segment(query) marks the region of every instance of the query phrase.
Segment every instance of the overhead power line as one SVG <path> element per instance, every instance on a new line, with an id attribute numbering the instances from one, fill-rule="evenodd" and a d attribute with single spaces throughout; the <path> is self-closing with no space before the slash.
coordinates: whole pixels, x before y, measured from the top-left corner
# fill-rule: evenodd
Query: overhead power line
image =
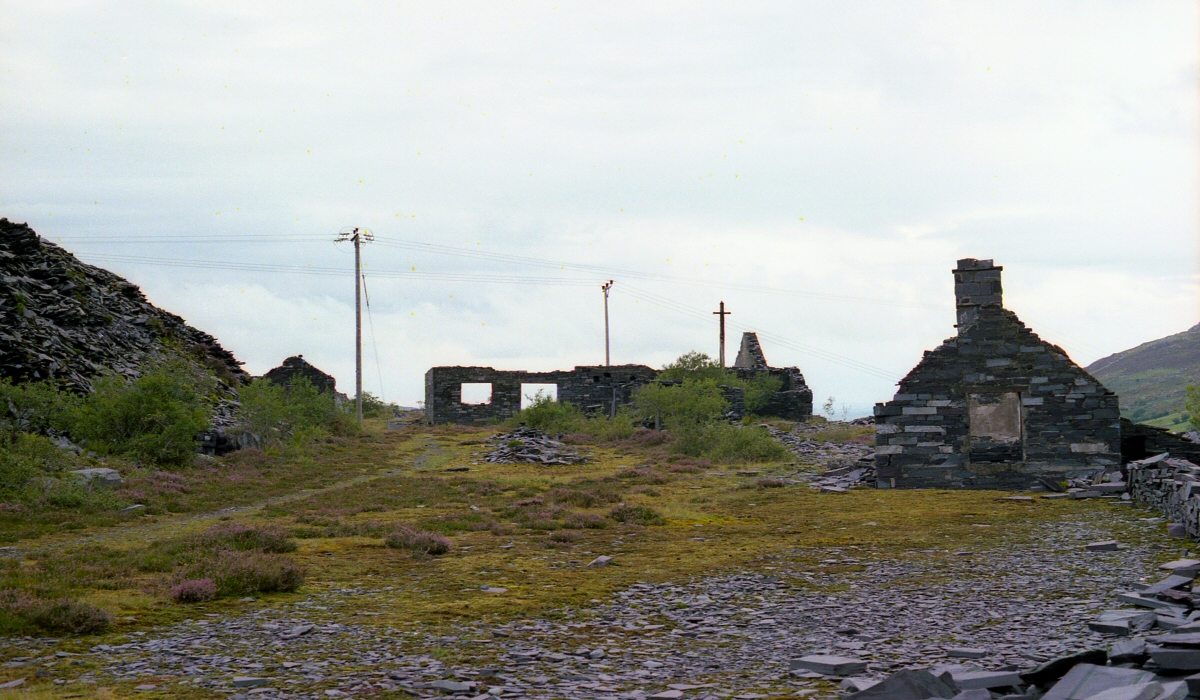
<path id="1" fill-rule="evenodd" d="M 464 248 L 395 238 L 377 238 L 374 245 L 431 254 L 555 269 L 595 274 L 608 278 L 636 279 L 721 289 L 883 306 L 923 309 L 945 310 L 950 305 L 902 301 L 888 298 L 870 297 L 779 288 L 770 286 L 724 282 L 707 279 L 548 259 Z M 321 242 L 323 238 L 301 234 L 248 234 L 206 236 L 196 235 L 63 237 L 58 240 L 84 242 L 144 243 L 151 242 L 225 242 L 270 243 Z"/>

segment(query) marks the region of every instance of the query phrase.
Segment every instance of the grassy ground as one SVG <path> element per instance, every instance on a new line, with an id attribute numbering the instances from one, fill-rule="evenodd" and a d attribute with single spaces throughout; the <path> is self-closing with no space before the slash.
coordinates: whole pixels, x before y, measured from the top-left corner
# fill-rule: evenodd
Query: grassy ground
<path id="1" fill-rule="evenodd" d="M 119 643 L 151 627 L 198 616 L 234 614 L 251 606 L 269 606 L 331 588 L 352 586 L 391 587 L 355 620 L 364 624 L 429 630 L 461 620 L 501 621 L 551 615 L 553 610 L 590 605 L 635 582 L 675 581 L 728 570 L 770 568 L 771 559 L 785 550 L 812 550 L 815 564 L 821 548 L 840 546 L 887 552 L 986 549 L 1028 543 L 1033 524 L 1076 517 L 1103 517 L 1112 506 L 1068 500 L 1002 501 L 998 492 L 855 490 L 846 494 L 818 494 L 801 485 L 764 488 L 763 478 L 788 475 L 805 466 L 792 462 L 750 466 L 696 467 L 635 446 L 590 446 L 594 459 L 585 465 L 544 467 L 479 463 L 487 430 L 445 428 L 386 431 L 381 423 L 370 423 L 362 436 L 315 445 L 310 452 L 258 459 L 251 470 L 244 455 L 221 461 L 188 492 L 176 495 L 176 508 L 114 522 L 100 517 L 69 532 L 35 528 L 7 530 L 21 554 L 0 559 L 2 586 L 48 591 L 96 604 L 113 614 L 117 624 L 107 635 L 63 640 L 60 649 L 83 652 L 98 642 Z M 298 538 L 299 549 L 291 555 L 307 569 L 307 582 L 298 592 L 263 595 L 254 604 L 228 599 L 190 605 L 174 604 L 164 594 L 164 572 L 145 565 L 155 546 L 201 532 L 222 521 L 281 526 Z M 446 534 L 454 546 L 444 557 L 419 556 L 383 546 L 383 534 L 401 523 Z M 610 517 L 617 503 L 645 507 L 662 516 L 664 524 L 621 523 Z M 585 565 L 601 553 L 615 558 L 612 566 L 591 570 Z M 860 440 L 862 435 L 852 431 L 823 439 Z M 484 586 L 506 588 L 500 595 L 485 592 Z M 0 683 L 16 673 L 0 669 Z M 1178 553 L 1163 549 L 1164 561 Z"/>

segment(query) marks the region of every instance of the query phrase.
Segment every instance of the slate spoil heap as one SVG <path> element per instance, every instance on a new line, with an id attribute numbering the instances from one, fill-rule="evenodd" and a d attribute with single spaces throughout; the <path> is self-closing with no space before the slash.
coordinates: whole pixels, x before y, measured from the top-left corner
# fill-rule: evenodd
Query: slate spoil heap
<path id="1" fill-rule="evenodd" d="M 207 366 L 226 378 L 246 376 L 238 361 L 211 336 L 187 325 L 181 318 L 150 305 L 138 287 L 105 270 L 83 263 L 58 246 L 43 240 L 26 225 L 0 218 L 0 376 L 19 382 L 52 379 L 77 392 L 90 391 L 92 378 L 106 369 L 128 377 L 136 377 L 140 366 L 169 340 L 177 346 L 200 355 Z"/>
<path id="2" fill-rule="evenodd" d="M 547 465 L 559 465 L 578 464 L 586 462 L 586 457 L 568 448 L 560 441 L 551 438 L 541 430 L 523 427 L 510 432 L 498 434 L 488 439 L 489 443 L 500 445 L 483 456 L 486 462 L 507 464 L 520 463 L 533 463 Z"/>
<path id="3" fill-rule="evenodd" d="M 798 479 L 823 492 L 841 493 L 856 486 L 865 485 L 874 486 L 876 481 L 874 448 L 868 445 L 815 440 L 803 436 L 830 429 L 829 424 L 797 424 L 792 432 L 779 430 L 767 425 L 762 426 L 794 454 L 807 461 L 815 462 L 826 467 L 826 471 L 820 474 L 804 471 L 797 473 Z M 870 419 L 857 419 L 849 424 L 835 424 L 835 427 L 869 424 Z"/>

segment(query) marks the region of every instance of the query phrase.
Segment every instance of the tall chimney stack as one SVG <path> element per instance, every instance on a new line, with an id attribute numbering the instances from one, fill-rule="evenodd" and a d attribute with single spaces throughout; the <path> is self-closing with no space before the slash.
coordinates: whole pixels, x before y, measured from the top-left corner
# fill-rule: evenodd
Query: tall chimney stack
<path id="1" fill-rule="evenodd" d="M 964 330 L 975 322 L 980 307 L 993 306 L 1002 307 L 1001 267 L 993 265 L 993 259 L 983 260 L 968 258 L 958 260 L 954 271 L 958 334 L 962 334 Z"/>

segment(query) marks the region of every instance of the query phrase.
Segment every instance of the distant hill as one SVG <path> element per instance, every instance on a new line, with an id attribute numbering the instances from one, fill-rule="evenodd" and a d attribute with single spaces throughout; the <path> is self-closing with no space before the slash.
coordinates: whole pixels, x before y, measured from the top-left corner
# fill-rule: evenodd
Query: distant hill
<path id="1" fill-rule="evenodd" d="M 1098 360 L 1086 368 L 1102 384 L 1119 395 L 1122 415 L 1132 421 L 1168 428 L 1175 431 L 1183 430 L 1187 419 L 1184 415 L 1185 385 L 1200 384 L 1200 323 L 1186 331 L 1140 345 L 1136 347 Z"/>

